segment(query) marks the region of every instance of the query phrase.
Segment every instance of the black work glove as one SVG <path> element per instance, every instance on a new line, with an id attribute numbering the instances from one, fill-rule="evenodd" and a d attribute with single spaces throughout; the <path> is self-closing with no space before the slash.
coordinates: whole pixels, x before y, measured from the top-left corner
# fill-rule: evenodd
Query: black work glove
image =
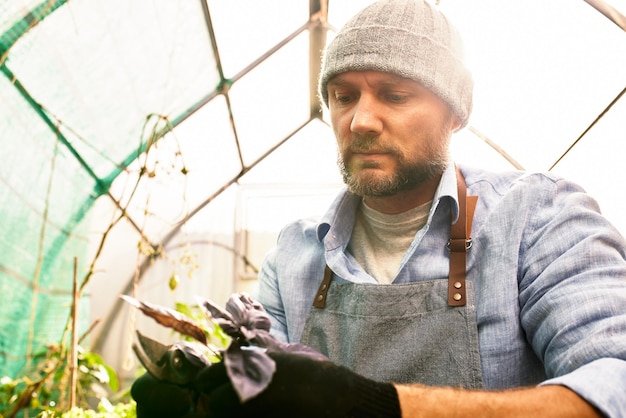
<path id="1" fill-rule="evenodd" d="M 269 386 L 259 395 L 242 404 L 239 399 L 229 379 L 223 363 L 214 364 L 199 373 L 196 384 L 200 394 L 198 409 L 210 418 L 224 418 L 228 417 L 253 418 L 263 417 L 316 418 L 326 417 L 341 418 L 355 417 L 400 418 L 400 408 L 396 389 L 392 384 L 375 382 L 329 361 L 322 361 L 298 354 L 280 352 L 270 354 L 276 363 L 276 371 Z"/>
<path id="2" fill-rule="evenodd" d="M 136 402 L 136 406 L 137 418 L 181 418 L 202 417 L 194 413 L 197 394 L 193 389 L 181 387 L 171 383 L 160 381 L 155 378 L 148 373 L 146 373 L 133 382 L 131 389 L 131 396 Z"/>

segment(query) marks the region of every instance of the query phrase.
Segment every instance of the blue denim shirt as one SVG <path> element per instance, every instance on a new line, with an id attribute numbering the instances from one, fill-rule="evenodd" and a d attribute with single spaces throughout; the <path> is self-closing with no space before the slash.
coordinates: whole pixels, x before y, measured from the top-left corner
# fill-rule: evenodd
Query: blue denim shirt
<path id="1" fill-rule="evenodd" d="M 596 406 L 609 417 L 626 417 L 626 241 L 600 213 L 597 203 L 576 184 L 549 174 L 514 172 L 497 174 L 461 166 L 470 195 L 479 195 L 473 223 L 473 245 L 467 257 L 467 280 L 472 281 L 476 294 L 477 321 L 483 381 L 486 389 L 503 389 L 532 383 L 565 385 Z M 334 271 L 336 280 L 358 283 L 376 283 L 346 250 L 360 198 L 343 190 L 321 220 L 300 220 L 285 227 L 279 237 L 277 245 L 266 257 L 259 276 L 260 284 L 258 297 L 272 318 L 272 332 L 281 340 L 295 342 L 299 340 L 326 263 Z M 447 280 L 449 270 L 448 241 L 451 217 L 456 218 L 458 209 L 455 172 L 452 164 L 444 174 L 435 195 L 427 223 L 417 234 L 405 255 L 393 284 L 432 280 Z"/>

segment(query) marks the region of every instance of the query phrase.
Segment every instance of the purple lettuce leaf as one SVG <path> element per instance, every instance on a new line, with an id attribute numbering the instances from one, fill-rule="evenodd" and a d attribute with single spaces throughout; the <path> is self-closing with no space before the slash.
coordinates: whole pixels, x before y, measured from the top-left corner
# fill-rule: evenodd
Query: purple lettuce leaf
<path id="1" fill-rule="evenodd" d="M 210 300 L 203 300 L 200 304 L 219 326 L 233 339 L 224 354 L 224 360 L 227 372 L 240 399 L 243 402 L 263 391 L 271 381 L 275 368 L 275 363 L 268 353 L 277 352 L 288 352 L 306 355 L 319 360 L 328 360 L 325 356 L 313 349 L 303 344 L 286 343 L 280 341 L 270 334 L 271 321 L 269 316 L 261 304 L 246 294 L 241 293 L 231 295 L 224 310 Z"/>
<path id="2" fill-rule="evenodd" d="M 264 349 L 243 347 L 237 344 L 230 344 L 225 353 L 224 360 L 227 373 L 234 388 L 241 402 L 245 402 L 263 392 L 270 382 L 276 369 L 275 363 L 266 353 Z"/>

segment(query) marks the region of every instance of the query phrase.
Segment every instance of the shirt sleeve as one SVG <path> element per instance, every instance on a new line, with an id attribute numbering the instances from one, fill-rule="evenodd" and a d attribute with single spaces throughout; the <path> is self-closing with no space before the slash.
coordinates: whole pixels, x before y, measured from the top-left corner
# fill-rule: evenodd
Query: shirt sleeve
<path id="1" fill-rule="evenodd" d="M 278 286 L 278 280 L 275 267 L 276 257 L 276 249 L 272 249 L 266 256 L 264 260 L 258 277 L 259 281 L 259 289 L 258 300 L 263 306 L 269 315 L 272 323 L 270 333 L 279 340 L 283 342 L 288 342 L 288 334 L 284 308 Z"/>
<path id="2" fill-rule="evenodd" d="M 566 375 L 550 379 L 540 384 L 540 386 L 549 385 L 561 385 L 569 388 L 577 393 L 588 402 L 598 408 L 605 416 L 613 418 L 621 418 L 626 417 L 626 399 L 624 383 L 626 380 L 626 361 L 613 358 L 601 358 L 583 366 L 572 372 Z"/>
<path id="3" fill-rule="evenodd" d="M 520 320 L 534 351 L 542 359 L 549 379 L 541 384 L 559 384 L 569 387 L 609 417 L 626 417 L 626 243 L 616 229 L 602 216 L 596 203 L 575 184 L 563 180 L 553 181 L 552 187 L 543 188 L 532 213 L 522 247 L 524 254 L 520 274 Z"/>

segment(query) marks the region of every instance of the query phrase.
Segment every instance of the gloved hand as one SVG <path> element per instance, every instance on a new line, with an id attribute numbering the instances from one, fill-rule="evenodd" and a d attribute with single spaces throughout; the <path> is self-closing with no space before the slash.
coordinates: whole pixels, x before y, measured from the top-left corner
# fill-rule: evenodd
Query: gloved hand
<path id="1" fill-rule="evenodd" d="M 137 418 L 190 418 L 196 416 L 194 413 L 197 394 L 193 389 L 181 387 L 174 384 L 157 380 L 148 373 L 146 373 L 133 382 L 131 389 L 131 396 L 136 402 Z"/>
<path id="2" fill-rule="evenodd" d="M 320 418 L 325 417 L 341 418 L 354 417 L 379 417 L 400 418 L 401 414 L 396 388 L 391 384 L 375 382 L 329 361 L 321 361 L 302 355 L 282 352 L 269 354 L 276 363 L 276 371 L 269 386 L 259 395 L 245 403 L 240 402 L 227 374 L 223 363 L 214 364 L 199 373 L 196 384 L 200 395 L 198 402 L 198 411 L 203 411 L 205 417 L 214 418 L 239 417 L 241 418 L 276 417 Z"/>
<path id="3" fill-rule="evenodd" d="M 147 373 L 136 380 L 131 387 L 131 396 L 137 402 L 137 418 L 189 418 L 196 417 L 215 418 L 236 417 L 245 418 L 272 417 L 307 418 L 344 418 L 353 417 L 376 418 L 381 417 L 400 418 L 401 414 L 396 391 L 392 384 L 372 381 L 329 361 L 316 360 L 304 355 L 289 353 L 270 353 L 276 364 L 276 371 L 269 386 L 259 395 L 245 403 L 241 403 L 230 381 L 223 363 L 214 364 L 201 371 L 191 387 L 182 387 L 155 379 Z"/>

